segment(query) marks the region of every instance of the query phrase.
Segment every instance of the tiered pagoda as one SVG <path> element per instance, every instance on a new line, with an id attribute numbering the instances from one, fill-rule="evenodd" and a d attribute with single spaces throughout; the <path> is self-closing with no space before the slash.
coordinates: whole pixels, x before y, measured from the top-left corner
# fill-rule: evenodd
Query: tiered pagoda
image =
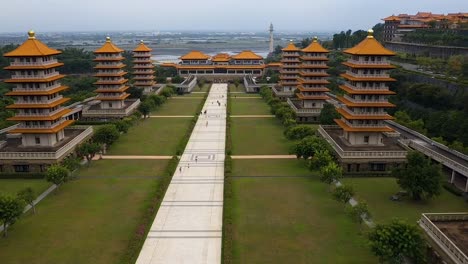
<path id="1" fill-rule="evenodd" d="M 9 135 L 0 137 L 0 173 L 40 173 L 45 172 L 47 166 L 61 160 L 72 151 L 80 143 L 92 134 L 92 128 L 81 128 L 69 127 L 73 122 L 69 117 L 71 110 L 62 106 L 71 99 L 63 97 L 60 92 L 69 88 L 59 82 L 65 76 L 61 74 L 56 69 L 64 64 L 59 62 L 56 58 L 60 51 L 50 48 L 36 38 L 34 31 L 30 31 L 28 39 L 16 49 L 3 55 L 11 60 L 10 66 L 4 68 L 12 72 L 11 78 L 4 81 L 14 85 L 11 92 L 5 94 L 16 99 L 14 104 L 7 106 L 7 109 L 17 110 L 15 116 L 7 120 L 18 122 L 16 126 L 7 129 Z"/>
<path id="2" fill-rule="evenodd" d="M 95 98 L 99 104 L 94 104 L 83 111 L 83 117 L 88 120 L 99 120 L 104 121 L 110 119 L 120 119 L 132 113 L 140 103 L 139 99 L 135 100 L 130 99 L 126 100 L 130 95 L 125 91 L 130 87 L 126 84 L 128 80 L 124 77 L 127 73 L 123 69 L 125 66 L 122 61 L 124 60 L 123 53 L 124 51 L 112 43 L 110 37 L 107 37 L 104 45 L 98 49 L 94 51 L 95 55 L 94 61 L 97 63 L 95 67 L 96 73 L 94 76 L 98 78 L 97 82 L 93 83 L 98 87 L 95 91 L 99 95 Z"/>
<path id="3" fill-rule="evenodd" d="M 301 103 L 295 107 L 299 122 L 316 122 L 321 111 L 328 98 L 329 97 L 325 94 L 330 90 L 325 86 L 330 83 L 327 80 L 328 74 L 326 73 L 328 58 L 327 59 L 328 50 L 322 47 L 318 41 L 317 37 L 315 37 L 310 45 L 302 50 L 301 63 L 299 75 L 300 75 L 298 88 L 300 93 L 296 94 Z"/>
<path id="4" fill-rule="evenodd" d="M 133 74 L 134 86 L 142 89 L 146 93 L 150 93 L 155 85 L 154 68 L 153 64 L 151 62 L 151 51 L 153 50 L 146 46 L 142 40 L 138 46 L 133 50 Z"/>
<path id="5" fill-rule="evenodd" d="M 280 80 L 279 87 L 275 87 L 273 90 L 276 96 L 284 100 L 288 97 L 292 97 L 298 85 L 299 70 L 301 61 L 300 60 L 300 49 L 295 46 L 292 41 L 286 47 L 282 49 L 282 55 L 280 73 Z"/>
<path id="6" fill-rule="evenodd" d="M 369 35 L 361 42 L 355 46 L 343 52 L 351 57 L 343 64 L 349 69 L 341 76 L 347 81 L 339 87 L 346 92 L 344 96 L 337 97 L 342 106 L 337 109 L 342 118 L 334 120 L 339 126 L 320 126 L 319 133 L 331 143 L 346 173 L 352 173 L 365 171 L 377 174 L 382 173 L 387 173 L 392 167 L 404 162 L 406 158 L 406 150 L 398 141 L 399 134 L 394 132 L 384 121 L 393 119 L 384 109 L 395 106 L 388 102 L 388 97 L 395 93 L 389 90 L 388 83 L 396 80 L 389 77 L 388 70 L 395 68 L 388 61 L 389 57 L 395 55 L 395 53 L 383 47 L 373 36 L 373 31 L 369 29 Z"/>

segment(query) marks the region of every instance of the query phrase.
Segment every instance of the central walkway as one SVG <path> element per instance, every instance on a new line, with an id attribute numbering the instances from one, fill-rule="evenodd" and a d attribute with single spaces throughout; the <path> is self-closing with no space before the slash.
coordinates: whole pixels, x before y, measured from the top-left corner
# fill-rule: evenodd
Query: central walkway
<path id="1" fill-rule="evenodd" d="M 222 226 L 224 171 L 226 119 L 227 84 L 213 84 L 200 116 L 183 154 L 144 244 L 137 261 L 138 264 L 169 263 L 221 263 Z"/>

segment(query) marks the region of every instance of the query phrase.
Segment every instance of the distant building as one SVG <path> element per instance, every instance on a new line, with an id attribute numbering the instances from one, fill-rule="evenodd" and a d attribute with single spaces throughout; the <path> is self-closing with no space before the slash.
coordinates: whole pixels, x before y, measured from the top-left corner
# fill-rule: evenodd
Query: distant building
<path id="1" fill-rule="evenodd" d="M 61 161 L 74 150 L 76 146 L 92 134 L 92 127 L 69 127 L 75 121 L 67 120 L 66 116 L 71 114 L 71 110 L 62 106 L 70 98 L 65 98 L 59 93 L 69 88 L 59 83 L 63 76 L 56 69 L 64 64 L 59 62 L 54 57 L 62 52 L 50 48 L 36 38 L 34 32 L 30 30 L 28 39 L 16 49 L 3 55 L 11 60 L 11 64 L 4 69 L 12 71 L 11 78 L 4 82 L 14 84 L 13 90 L 5 95 L 14 97 L 15 103 L 6 107 L 17 111 L 15 116 L 7 120 L 19 122 L 17 126 L 2 131 L 9 134 L 0 134 L 0 173 L 43 173 L 49 165 Z"/>
<path id="2" fill-rule="evenodd" d="M 93 60 L 98 63 L 95 67 L 96 71 L 95 77 L 98 77 L 98 81 L 94 83 L 97 87 L 96 91 L 98 95 L 95 102 L 88 107 L 83 112 L 83 118 L 89 120 L 102 120 L 119 119 L 128 116 L 134 112 L 140 103 L 140 99 L 126 99 L 131 95 L 125 92 L 130 87 L 126 84 L 128 80 L 123 77 L 128 73 L 122 70 L 125 66 L 122 62 L 125 58 L 122 56 L 123 50 L 112 43 L 110 37 L 107 37 L 105 44 L 94 52 L 97 57 Z M 144 57 L 138 60 L 146 60 Z"/>
<path id="3" fill-rule="evenodd" d="M 432 28 L 447 28 L 454 29 L 459 28 L 461 23 L 468 23 L 468 13 L 450 13 L 446 15 L 442 14 L 433 14 L 429 12 L 419 12 L 415 15 L 402 14 L 396 15 L 398 16 L 393 15 L 383 19 L 384 23 L 384 30 L 383 39 L 385 42 L 394 41 L 401 41 L 402 36 L 417 29 Z"/>
<path id="4" fill-rule="evenodd" d="M 156 84 L 154 75 L 155 71 L 154 70 L 154 66 L 151 61 L 151 51 L 153 50 L 146 46 L 142 40 L 139 45 L 133 50 L 133 73 L 134 87 L 140 88 L 146 93 L 150 93 L 155 85 Z"/>
<path id="5" fill-rule="evenodd" d="M 297 88 L 298 84 L 299 70 L 301 62 L 300 57 L 301 56 L 300 49 L 296 47 L 292 41 L 282 50 L 282 56 L 280 70 L 280 80 L 279 85 L 273 87 L 273 91 L 276 96 L 281 99 L 285 100 L 290 97 L 294 97 L 294 92 Z"/>
<path id="6" fill-rule="evenodd" d="M 197 75 L 198 77 L 211 78 L 241 78 L 247 75 L 251 75 L 255 77 L 259 77 L 263 76 L 266 67 L 262 57 L 249 50 L 245 50 L 238 54 L 232 56 L 228 54 L 222 53 L 211 57 L 199 51 L 192 51 L 180 57 L 181 62 L 177 64 L 171 63 L 162 64 L 165 67 L 173 67 L 177 69 L 178 74 L 185 77 L 191 75 Z"/>
<path id="7" fill-rule="evenodd" d="M 389 77 L 388 70 L 394 68 L 388 61 L 389 55 L 394 57 L 395 53 L 383 47 L 372 35 L 373 31 L 369 29 L 369 36 L 357 45 L 343 52 L 352 56 L 347 62 L 342 63 L 349 68 L 342 76 L 347 82 L 339 87 L 347 94 L 337 97 L 341 104 L 337 110 L 342 118 L 334 120 L 338 126 L 321 126 L 319 131 L 330 143 L 337 154 L 345 172 L 350 173 L 356 173 L 365 171 L 373 173 L 382 173 L 406 161 L 406 149 L 398 140 L 399 135 L 383 122 L 394 118 L 387 114 L 384 109 L 395 106 L 388 102 L 388 96 L 394 94 L 388 87 L 388 83 L 396 80 Z"/>

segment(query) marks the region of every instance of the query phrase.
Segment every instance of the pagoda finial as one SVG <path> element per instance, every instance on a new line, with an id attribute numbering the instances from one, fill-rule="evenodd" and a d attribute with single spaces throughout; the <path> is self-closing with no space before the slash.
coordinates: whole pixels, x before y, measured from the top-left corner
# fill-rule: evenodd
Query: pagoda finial
<path id="1" fill-rule="evenodd" d="M 368 34 L 367 38 L 374 38 L 373 35 L 374 31 L 371 29 L 368 30 Z"/>
<path id="2" fill-rule="evenodd" d="M 144 44 L 144 41 L 142 40 L 140 40 L 140 44 Z"/>
<path id="3" fill-rule="evenodd" d="M 106 38 L 106 42 L 111 42 L 111 38 L 109 36 L 107 37 Z"/>
<path id="4" fill-rule="evenodd" d="M 31 29 L 28 33 L 29 39 L 35 39 L 35 32 L 32 30 Z"/>
<path id="5" fill-rule="evenodd" d="M 315 36 L 314 35 L 313 42 L 318 42 L 318 38 L 319 37 Z"/>

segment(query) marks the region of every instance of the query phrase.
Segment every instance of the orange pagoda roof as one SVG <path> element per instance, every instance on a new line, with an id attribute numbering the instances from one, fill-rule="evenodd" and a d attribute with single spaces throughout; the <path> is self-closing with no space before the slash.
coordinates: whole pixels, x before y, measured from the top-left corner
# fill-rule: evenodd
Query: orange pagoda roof
<path id="1" fill-rule="evenodd" d="M 286 46 L 286 47 L 281 50 L 284 51 L 288 51 L 292 52 L 296 51 L 300 51 L 300 49 L 296 47 L 292 41 Z"/>
<path id="2" fill-rule="evenodd" d="M 124 50 L 119 48 L 111 42 L 110 36 L 106 38 L 106 43 L 100 48 L 94 51 L 94 53 L 119 53 L 124 51 Z"/>
<path id="3" fill-rule="evenodd" d="M 144 44 L 143 40 L 141 40 L 139 45 L 132 51 L 137 52 L 148 52 L 152 51 L 152 49 L 148 47 Z"/>
<path id="4" fill-rule="evenodd" d="M 401 20 L 400 17 L 393 15 L 388 17 L 387 17 L 381 20 L 388 21 L 399 21 Z"/>
<path id="5" fill-rule="evenodd" d="M 368 32 L 369 34 L 365 39 L 355 46 L 351 48 L 344 50 L 344 54 L 345 53 L 353 55 L 371 55 L 392 56 L 397 54 L 392 51 L 387 49 L 380 44 L 373 36 L 373 32 L 374 31 L 370 30 Z"/>
<path id="6" fill-rule="evenodd" d="M 214 62 L 227 62 L 231 59 L 230 58 L 229 54 L 225 53 L 221 53 L 217 54 L 210 59 Z"/>
<path id="7" fill-rule="evenodd" d="M 316 53 L 328 53 L 329 51 L 327 49 L 323 48 L 321 44 L 318 42 L 318 38 L 316 37 L 315 36 L 311 44 L 307 47 L 303 49 L 302 48 L 302 52 Z"/>
<path id="8" fill-rule="evenodd" d="M 200 51 L 198 51 L 194 50 L 180 57 L 181 60 L 207 60 L 211 57 L 207 55 Z"/>
<path id="9" fill-rule="evenodd" d="M 264 58 L 260 56 L 249 50 L 245 50 L 240 53 L 231 57 L 234 59 L 239 59 L 256 60 L 260 60 Z"/>
<path id="10" fill-rule="evenodd" d="M 60 54 L 62 52 L 57 50 L 50 48 L 46 45 L 40 41 L 36 39 L 34 31 L 29 31 L 28 33 L 29 37 L 24 43 L 14 50 L 3 55 L 5 57 L 17 57 L 40 56 L 47 56 Z"/>

